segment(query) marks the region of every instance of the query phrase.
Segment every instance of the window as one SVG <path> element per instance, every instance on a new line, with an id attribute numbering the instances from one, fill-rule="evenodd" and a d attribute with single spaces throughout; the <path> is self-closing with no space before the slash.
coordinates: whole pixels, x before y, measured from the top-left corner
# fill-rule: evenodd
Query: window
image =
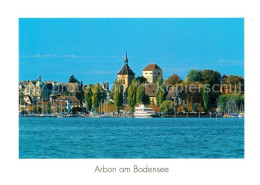
<path id="1" fill-rule="evenodd" d="M 160 72 L 158 72 L 158 75 L 160 75 Z"/>

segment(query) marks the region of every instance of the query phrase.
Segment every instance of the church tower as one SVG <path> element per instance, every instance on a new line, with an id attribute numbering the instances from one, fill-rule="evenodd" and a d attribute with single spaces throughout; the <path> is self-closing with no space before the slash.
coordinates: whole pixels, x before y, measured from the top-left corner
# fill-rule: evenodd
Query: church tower
<path id="1" fill-rule="evenodd" d="M 126 88 L 130 85 L 131 81 L 135 78 L 135 74 L 131 69 L 128 64 L 127 52 L 125 57 L 124 64 L 124 65 L 120 71 L 117 75 L 119 83 L 120 82 L 121 82 L 124 88 L 124 92 Z"/>

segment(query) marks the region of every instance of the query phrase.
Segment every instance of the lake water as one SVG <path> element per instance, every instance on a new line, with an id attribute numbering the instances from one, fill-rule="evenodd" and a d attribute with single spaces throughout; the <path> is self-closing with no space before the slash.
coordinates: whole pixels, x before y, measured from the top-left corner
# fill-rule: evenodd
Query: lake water
<path id="1" fill-rule="evenodd" d="M 22 158 L 244 158 L 244 119 L 234 118 L 221 118 L 217 120 L 213 118 L 163 118 L 145 119 L 123 118 L 50 118 L 21 117 L 19 120 L 19 157 Z"/>

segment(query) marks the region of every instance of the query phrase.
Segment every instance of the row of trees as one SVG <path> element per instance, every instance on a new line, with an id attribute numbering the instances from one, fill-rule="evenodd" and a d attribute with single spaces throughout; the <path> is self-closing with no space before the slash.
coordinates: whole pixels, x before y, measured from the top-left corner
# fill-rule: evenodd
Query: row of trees
<path id="1" fill-rule="evenodd" d="M 174 108 L 179 110 L 194 111 L 198 110 L 209 111 L 210 109 L 214 109 L 220 104 L 219 102 L 234 102 L 234 97 L 240 96 L 235 100 L 239 99 L 240 103 L 243 103 L 243 99 L 244 85 L 244 81 L 243 77 L 232 75 L 227 76 L 225 75 L 221 76 L 219 72 L 212 70 L 197 70 L 193 69 L 195 70 L 190 70 L 185 80 L 182 80 L 178 75 L 174 74 L 167 79 L 164 83 L 166 84 L 170 84 L 178 88 L 182 100 L 186 100 L 186 104 L 178 105 L 175 104 Z M 157 93 L 157 104 L 161 107 L 160 111 L 171 114 L 172 110 L 168 110 L 169 105 L 172 105 L 172 102 L 169 102 L 164 99 L 165 95 L 162 90 Z M 230 106 L 222 106 L 221 112 L 225 112 L 223 107 L 230 108 Z M 192 86 L 194 86 L 193 91 L 187 90 Z"/>
<path id="2" fill-rule="evenodd" d="M 116 80 L 115 79 L 112 91 L 112 98 L 116 107 L 116 111 L 119 112 L 119 109 L 123 104 L 124 99 L 126 99 L 131 109 L 131 112 L 135 111 L 134 110 L 135 105 L 138 104 L 142 103 L 147 105 L 148 103 L 149 105 L 149 96 L 145 94 L 145 89 L 143 85 L 141 85 L 140 81 L 138 78 L 133 80 L 132 81 L 128 88 L 123 93 L 123 87 L 121 83 Z"/>
<path id="3" fill-rule="evenodd" d="M 96 112 L 98 112 L 101 101 L 102 103 L 106 97 L 106 93 L 105 91 L 100 84 L 95 84 L 97 85 L 87 85 L 85 92 L 85 96 L 84 94 L 86 106 L 89 112 L 91 110 L 92 106 L 94 107 Z"/>
<path id="4" fill-rule="evenodd" d="M 129 106 L 131 107 L 131 112 L 133 112 L 136 104 L 140 104 L 142 103 L 146 105 L 148 105 L 150 103 L 149 96 L 145 94 L 145 87 L 139 82 L 133 79 L 128 89 L 128 98 L 127 96 Z"/>
<path id="5" fill-rule="evenodd" d="M 228 76 L 224 75 L 222 77 L 219 72 L 212 70 L 190 70 L 185 80 L 182 80 L 178 75 L 174 74 L 164 81 L 161 75 L 157 82 L 157 89 L 156 98 L 157 106 L 160 106 L 160 111 L 164 112 L 168 114 L 172 114 L 173 110 L 184 111 L 209 111 L 216 108 L 218 105 L 223 104 L 223 101 L 229 96 L 223 96 L 226 94 L 232 94 L 234 93 L 221 86 L 224 84 L 229 85 L 236 90 L 240 89 L 239 95 L 243 97 L 243 92 L 244 78 L 233 75 Z M 147 80 L 143 77 L 138 77 L 132 81 L 128 88 L 124 91 L 121 83 L 116 80 L 114 82 L 113 88 L 110 94 L 118 113 L 124 102 L 130 106 L 130 110 L 133 112 L 135 106 L 141 103 L 148 105 L 150 103 L 148 95 L 145 94 L 145 88 L 143 84 Z M 98 111 L 99 105 L 104 99 L 106 95 L 105 92 L 99 84 L 94 85 L 88 85 L 85 92 L 85 100 L 88 111 L 93 107 Z M 168 84 L 178 88 L 180 97 L 185 103 L 179 103 L 177 104 L 170 100 L 166 100 L 167 92 L 166 88 Z M 191 91 L 184 89 L 180 89 L 178 85 L 190 87 L 195 85 L 195 90 Z M 70 79 L 70 82 L 76 82 L 75 77 Z M 220 109 L 223 113 L 224 108 Z M 238 84 L 242 84 L 239 87 Z"/>
<path id="6" fill-rule="evenodd" d="M 128 92 L 123 92 L 123 87 L 121 83 L 117 80 L 114 81 L 113 88 L 111 92 L 111 96 L 114 102 L 115 107 L 117 112 L 121 109 L 119 108 L 123 106 L 124 99 L 126 99 L 128 104 L 129 104 L 131 112 L 135 111 L 134 110 L 135 105 L 140 104 L 142 103 L 147 105 L 150 103 L 149 100 L 149 96 L 145 94 L 145 89 L 143 85 L 141 85 L 140 81 L 136 80 L 132 80 L 131 84 L 129 86 L 126 90 Z M 88 110 L 91 110 L 92 106 L 94 107 L 96 112 L 98 112 L 100 104 L 100 102 L 104 102 L 104 100 L 106 96 L 104 89 L 99 85 L 101 84 L 99 84 L 93 85 L 89 85 L 86 87 L 85 94 L 85 98 L 86 106 Z"/>

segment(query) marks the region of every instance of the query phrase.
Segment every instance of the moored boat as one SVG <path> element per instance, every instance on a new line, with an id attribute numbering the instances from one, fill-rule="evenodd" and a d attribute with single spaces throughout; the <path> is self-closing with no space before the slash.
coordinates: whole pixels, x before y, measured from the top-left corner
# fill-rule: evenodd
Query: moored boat
<path id="1" fill-rule="evenodd" d="M 103 114 L 98 117 L 103 118 L 112 118 L 112 116 L 110 114 L 106 113 Z"/>
<path id="2" fill-rule="evenodd" d="M 135 110 L 134 114 L 135 118 L 150 118 L 155 116 L 156 115 L 154 111 L 150 108 L 147 108 L 144 104 L 141 104 L 137 107 L 135 107 Z"/>
<path id="3" fill-rule="evenodd" d="M 63 118 L 64 117 L 63 114 L 59 114 L 58 113 L 57 118 Z"/>
<path id="4" fill-rule="evenodd" d="M 244 113 L 240 113 L 238 117 L 240 118 L 244 118 Z"/>

